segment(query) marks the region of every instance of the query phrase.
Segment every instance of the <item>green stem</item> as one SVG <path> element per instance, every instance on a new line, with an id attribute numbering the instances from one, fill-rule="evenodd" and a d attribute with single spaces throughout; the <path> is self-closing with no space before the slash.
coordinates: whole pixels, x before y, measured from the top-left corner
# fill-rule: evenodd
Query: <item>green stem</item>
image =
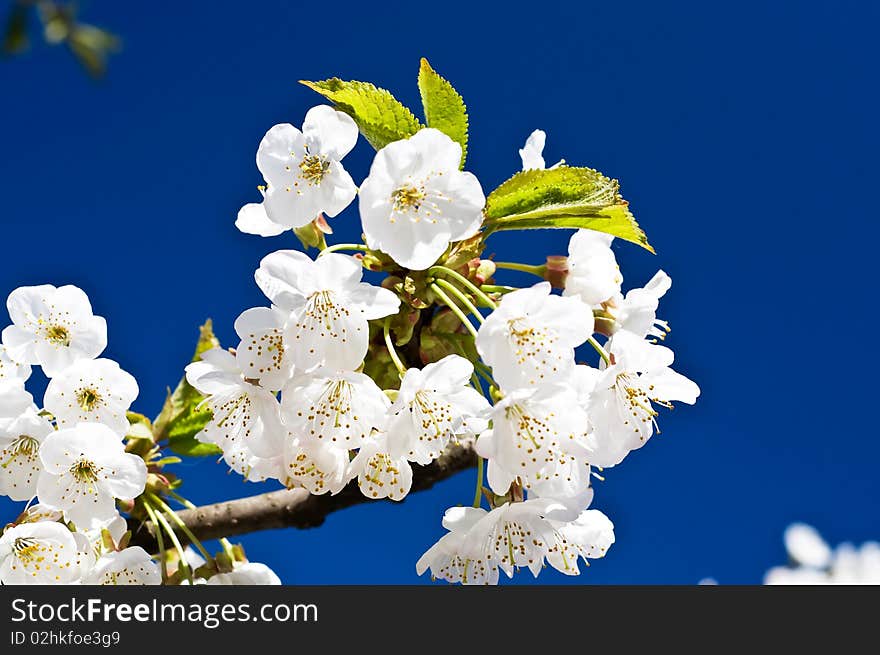
<path id="1" fill-rule="evenodd" d="M 156 536 L 159 549 L 160 568 L 163 582 L 167 582 L 168 576 L 164 538 L 158 522 L 155 513 L 148 503 L 144 502 L 143 505 L 150 519 L 156 527 Z"/>
<path id="2" fill-rule="evenodd" d="M 406 366 L 405 366 L 397 353 L 390 334 L 390 322 L 392 317 L 390 316 L 385 319 L 383 326 L 383 332 L 385 344 L 390 356 L 396 367 L 401 377 L 403 376 L 406 371 Z"/>
<path id="3" fill-rule="evenodd" d="M 478 456 L 477 465 L 477 479 L 475 495 L 473 507 L 478 509 L 481 505 L 484 474 L 484 459 Z"/>
<path id="4" fill-rule="evenodd" d="M 476 374 L 483 378 L 490 386 L 497 386 L 497 384 L 492 376 L 488 367 L 482 366 L 481 368 L 480 362 L 475 362 L 474 370 Z"/>
<path id="5" fill-rule="evenodd" d="M 160 525 L 164 528 L 178 553 L 179 560 L 178 567 L 182 567 L 186 572 L 188 580 L 192 583 L 192 571 L 186 559 L 185 551 L 174 530 L 162 514 L 154 510 L 152 515 L 157 523 L 157 530 Z"/>
<path id="6" fill-rule="evenodd" d="M 442 266 L 434 266 L 427 270 L 429 274 L 437 272 L 450 276 L 461 284 L 469 291 L 482 301 L 485 305 L 493 310 L 497 308 L 497 304 L 467 278 L 452 269 Z"/>
<path id="7" fill-rule="evenodd" d="M 322 250 L 320 254 L 324 254 L 338 251 L 343 250 L 367 251 L 370 248 L 364 244 L 357 244 L 343 243 L 330 246 Z"/>
<path id="8" fill-rule="evenodd" d="M 588 339 L 588 343 L 594 348 L 601 357 L 606 364 L 610 364 L 610 358 L 608 354 L 602 346 L 598 342 L 592 335 Z"/>
<path id="9" fill-rule="evenodd" d="M 546 271 L 546 265 L 530 265 L 512 262 L 494 262 L 496 268 L 503 269 L 513 270 L 528 273 L 539 277 L 544 278 Z"/>
<path id="10" fill-rule="evenodd" d="M 501 285 L 481 285 L 480 288 L 483 291 L 487 293 L 499 293 L 504 294 L 512 292 L 519 289 L 516 287 Z"/>
<path id="11" fill-rule="evenodd" d="M 172 508 L 159 497 L 153 494 L 149 494 L 150 501 L 155 504 L 168 516 L 175 522 L 189 539 L 196 547 L 204 558 L 209 561 L 212 558 L 199 540 L 188 527 L 173 510 Z"/>
<path id="12" fill-rule="evenodd" d="M 183 506 L 194 510 L 199 508 L 196 505 L 184 497 L 178 494 L 172 490 L 168 490 L 167 492 L 169 496 L 173 498 Z M 218 540 L 226 554 L 233 560 L 233 546 L 229 540 L 225 537 L 218 538 Z"/>
<path id="13" fill-rule="evenodd" d="M 484 322 L 484 318 L 477 308 L 466 295 L 459 288 L 447 281 L 441 278 L 436 278 L 435 283 L 451 293 L 467 308 L 469 312 L 475 316 L 480 323 Z"/>
<path id="14" fill-rule="evenodd" d="M 477 336 L 477 331 L 467 317 L 455 303 L 436 283 L 432 283 L 429 288 L 439 297 L 442 302 L 448 306 L 459 319 L 461 322 L 469 331 L 476 340 Z"/>

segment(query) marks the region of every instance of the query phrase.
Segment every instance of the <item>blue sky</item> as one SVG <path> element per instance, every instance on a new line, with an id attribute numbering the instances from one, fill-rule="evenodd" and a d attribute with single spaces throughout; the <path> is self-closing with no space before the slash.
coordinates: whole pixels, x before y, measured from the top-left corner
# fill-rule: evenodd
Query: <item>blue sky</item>
<path id="1" fill-rule="evenodd" d="M 97 0 L 86 4 L 83 17 L 120 33 L 126 44 L 101 82 L 90 81 L 65 52 L 41 45 L 17 60 L 0 62 L 4 99 L 0 126 L 3 247 L 0 296 L 25 283 L 78 284 L 109 323 L 109 355 L 138 378 L 142 392 L 134 408 L 152 416 L 188 361 L 198 323 L 211 316 L 224 345 L 234 345 L 232 323 L 241 310 L 265 303 L 251 276 L 263 254 L 296 244 L 292 236 L 267 239 L 239 234 L 232 224 L 239 206 L 257 198 L 254 153 L 264 131 L 277 122 L 298 122 L 319 97 L 295 81 L 335 76 L 376 82 L 416 109 L 419 105 L 415 79 L 421 55 L 456 85 L 468 104 L 471 130 L 468 167 L 489 191 L 519 167 L 517 149 L 535 127 L 548 131 L 547 160 L 589 165 L 617 178 L 658 255 L 622 242 L 614 246 L 628 286 L 641 286 L 661 266 L 675 281 L 660 314 L 671 323 L 677 368 L 699 382 L 704 393 L 695 407 L 680 406 L 660 419 L 663 432 L 598 483 L 595 504 L 616 523 L 617 542 L 608 555 L 575 580 L 546 571 L 540 582 L 690 584 L 708 575 L 724 583 L 756 583 L 770 565 L 784 562 L 781 531 L 793 519 L 813 523 L 833 542 L 880 538 L 878 459 L 880 446 L 870 412 L 877 400 L 871 377 L 879 362 L 873 342 L 877 223 L 872 201 L 877 179 L 876 7 L 854 3 L 737 3 L 726 8 L 707 3 L 545 2 L 530 11 L 504 2 L 367 7 L 364 3 L 178 2 L 172 11 Z M 321 529 L 272 531 L 243 538 L 249 556 L 273 565 L 286 583 L 418 583 L 413 563 L 440 534 L 442 510 L 471 499 L 475 473 L 466 472 L 399 505 L 373 503 L 332 515 Z M 259 492 L 264 486 L 246 484 L 211 460 L 181 465 L 187 495 L 198 504 Z M 553 231 L 499 236 L 490 247 L 501 259 L 539 262 L 542 254 L 564 252 L 568 233 Z M 356 180 L 364 179 L 373 151 L 363 140 L 345 163 Z M 357 235 L 353 209 L 334 221 L 340 240 Z M 13 504 L 1 501 L 0 521 L 13 516 Z"/>

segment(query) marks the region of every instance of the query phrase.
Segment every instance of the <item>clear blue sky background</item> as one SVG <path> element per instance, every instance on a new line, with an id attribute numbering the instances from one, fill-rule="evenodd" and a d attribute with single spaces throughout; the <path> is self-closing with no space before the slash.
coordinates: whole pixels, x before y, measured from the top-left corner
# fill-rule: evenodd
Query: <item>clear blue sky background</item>
<path id="1" fill-rule="evenodd" d="M 138 377 L 142 390 L 135 409 L 153 415 L 187 363 L 198 323 L 211 316 L 225 345 L 234 345 L 232 323 L 242 309 L 265 303 L 251 276 L 262 255 L 296 242 L 242 235 L 232 226 L 239 206 L 257 198 L 256 146 L 266 129 L 277 122 L 299 122 L 318 97 L 295 81 L 335 76 L 376 82 L 418 108 L 415 79 L 420 55 L 455 83 L 470 107 L 470 166 L 488 191 L 519 167 L 517 149 L 533 128 L 548 131 L 547 160 L 591 165 L 621 180 L 624 193 L 657 250 L 655 257 L 625 242 L 615 246 L 628 286 L 640 286 L 661 266 L 675 282 L 662 305 L 678 367 L 701 384 L 700 403 L 660 417 L 663 433 L 597 484 L 596 505 L 615 521 L 618 543 L 578 579 L 544 572 L 541 583 L 693 583 L 707 575 L 726 583 L 758 583 L 765 569 L 784 560 L 780 532 L 795 518 L 816 524 L 832 542 L 880 538 L 878 462 L 880 446 L 871 412 L 876 405 L 876 307 L 877 181 L 876 8 L 866 3 L 731 3 L 540 2 L 529 9 L 510 3 L 365 4 L 276 2 L 189 2 L 135 9 L 131 3 L 88 2 L 83 17 L 117 31 L 126 41 L 104 81 L 92 83 L 65 52 L 43 46 L 0 67 L 4 92 L 0 125 L 3 246 L 0 293 L 26 283 L 78 284 L 109 323 L 109 355 Z M 475 473 L 466 472 L 401 504 L 373 503 L 332 515 L 321 529 L 273 531 L 243 538 L 249 556 L 273 565 L 286 583 L 417 583 L 414 561 L 439 536 L 444 508 L 470 500 Z M 186 493 L 198 504 L 259 492 L 211 460 L 181 465 Z M 565 248 L 567 232 L 540 232 L 498 239 L 491 248 L 505 259 L 534 260 Z M 357 181 L 365 177 L 373 151 L 363 140 L 345 163 Z M 351 210 L 333 223 L 342 237 L 355 235 L 356 216 Z M 0 521 L 12 517 L 13 506 L 2 501 Z"/>

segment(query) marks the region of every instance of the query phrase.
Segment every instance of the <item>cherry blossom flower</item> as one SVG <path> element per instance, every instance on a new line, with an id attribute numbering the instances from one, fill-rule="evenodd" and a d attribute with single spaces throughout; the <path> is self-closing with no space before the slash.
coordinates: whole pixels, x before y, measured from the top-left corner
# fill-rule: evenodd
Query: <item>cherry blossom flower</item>
<path id="1" fill-rule="evenodd" d="M 17 362 L 10 357 L 5 346 L 0 343 L 0 384 L 7 382 L 14 382 L 22 385 L 27 381 L 31 374 L 31 366 L 27 364 Z"/>
<path id="2" fill-rule="evenodd" d="M 617 465 L 630 451 L 642 447 L 653 434 L 658 413 L 654 404 L 671 408 L 673 400 L 694 404 L 700 392 L 698 385 L 670 368 L 675 356 L 669 348 L 651 344 L 626 331 L 618 331 L 609 344 L 614 363 L 601 371 L 587 400 L 586 407 L 593 428 L 587 440 L 590 451 L 589 462 L 600 467 Z"/>
<path id="3" fill-rule="evenodd" d="M 18 417 L 8 422 L 0 422 L 0 494 L 5 495 L 16 501 L 24 501 L 35 497 L 38 477 L 42 469 L 39 454 L 40 445 L 54 429 L 50 422 L 36 412 L 34 408 L 29 408 Z"/>
<path id="4" fill-rule="evenodd" d="M 449 355 L 438 361 L 427 365 L 422 369 L 409 368 L 403 377 L 397 397 L 391 409 L 387 429 L 389 446 L 393 452 L 403 455 L 409 460 L 425 465 L 437 458 L 449 442 L 465 436 L 473 436 L 486 427 L 485 415 L 490 407 L 484 396 L 469 385 L 474 368 L 471 362 L 457 355 Z"/>
<path id="5" fill-rule="evenodd" d="M 526 567 L 537 577 L 546 562 L 558 570 L 569 575 L 579 575 L 578 560 L 603 557 L 614 541 L 613 525 L 602 513 L 595 510 L 573 511 L 572 505 L 549 499 L 531 499 L 523 502 L 507 503 L 488 512 L 481 508 L 450 508 L 444 517 L 443 524 L 450 532 L 429 549 L 416 564 L 417 573 L 421 575 L 430 567 L 433 577 L 464 584 L 497 584 L 499 568 L 511 578 L 516 568 Z"/>
<path id="6" fill-rule="evenodd" d="M 235 562 L 231 572 L 222 573 L 216 574 L 210 577 L 207 582 L 208 585 L 282 585 L 281 580 L 273 570 L 263 563 L 255 562 Z"/>
<path id="7" fill-rule="evenodd" d="M 532 287 L 518 290 L 505 295 L 498 308 L 489 315 L 479 329 L 476 346 L 483 360 L 492 368 L 494 377 L 505 391 L 536 385 L 564 377 L 574 365 L 574 348 L 586 341 L 593 332 L 593 315 L 589 308 L 576 299 L 551 295 L 551 286 L 547 281 Z"/>
<path id="8" fill-rule="evenodd" d="M 402 501 L 410 491 L 412 483 L 412 468 L 405 455 L 392 451 L 385 433 L 377 433 L 373 439 L 364 444 L 350 464 L 348 471 L 350 476 L 357 477 L 359 487 L 364 496 L 374 499 L 387 498 L 396 501 Z"/>
<path id="9" fill-rule="evenodd" d="M 141 457 L 127 453 L 117 433 L 101 423 L 81 423 L 74 427 L 59 430 L 46 437 L 38 451 L 44 469 L 38 477 L 37 490 L 40 502 L 48 507 L 63 511 L 66 519 L 78 525 L 87 526 L 94 520 L 112 519 L 116 514 L 115 499 L 130 500 L 144 492 L 147 474 L 146 465 Z"/>
<path id="10" fill-rule="evenodd" d="M 358 129 L 351 116 L 322 105 L 311 108 L 304 119 L 302 131 L 289 124 L 274 125 L 265 135 L 259 146 L 256 159 L 258 167 L 266 182 L 262 203 L 245 205 L 239 212 L 236 225 L 242 232 L 264 236 L 274 236 L 288 229 L 305 226 L 323 213 L 329 217 L 335 217 L 351 203 L 357 192 L 354 182 L 339 161 L 355 146 L 358 135 Z"/>
<path id="11" fill-rule="evenodd" d="M 10 358 L 21 364 L 40 364 L 47 376 L 54 377 L 78 359 L 95 359 L 107 345 L 107 330 L 104 318 L 93 315 L 89 299 L 81 289 L 70 285 L 55 288 L 52 284 L 17 288 L 7 298 L 7 307 L 13 324 L 2 331 L 2 341 Z"/>
<path id="12" fill-rule="evenodd" d="M 483 432 L 476 442 L 477 454 L 490 460 L 487 475 L 490 486 L 495 493 L 502 495 L 506 493 L 511 483 L 518 478 L 527 490 L 536 485 L 558 482 L 561 472 L 565 482 L 572 483 L 572 494 L 584 492 L 589 483 L 589 472 L 585 465 L 587 431 L 590 424 L 586 413 L 578 403 L 577 395 L 570 386 L 559 383 L 543 385 L 535 389 L 522 389 L 509 393 L 493 407 L 491 412 L 492 428 Z"/>
<path id="13" fill-rule="evenodd" d="M 459 171 L 462 153 L 461 146 L 439 130 L 427 128 L 406 139 L 388 144 L 377 153 L 367 178 L 360 187 L 359 208 L 366 240 L 370 248 L 384 252 L 400 265 L 413 270 L 424 270 L 434 264 L 450 243 L 468 238 L 476 234 L 481 224 L 485 197 L 479 182 L 473 174 Z"/>
<path id="14" fill-rule="evenodd" d="M 288 250 L 275 252 L 265 257 L 255 275 L 258 286 L 274 304 L 289 313 L 284 336 L 294 367 L 302 373 L 321 365 L 334 369 L 354 370 L 362 363 L 368 347 L 368 320 L 382 318 L 397 312 L 401 301 L 389 290 L 361 282 L 363 269 L 361 263 L 353 257 L 332 253 L 321 255 L 315 260 L 300 252 Z"/>
<path id="15" fill-rule="evenodd" d="M 281 403 L 284 422 L 289 431 L 303 441 L 318 441 L 330 446 L 347 449 L 359 448 L 370 436 L 373 430 L 382 426 L 391 403 L 385 394 L 372 379 L 362 373 L 318 369 L 314 374 L 294 379 L 284 390 Z"/>
<path id="16" fill-rule="evenodd" d="M 108 426 L 121 437 L 127 433 L 130 424 L 125 414 L 139 393 L 138 385 L 134 377 L 120 368 L 119 364 L 109 359 L 100 358 L 93 360 L 78 360 L 52 379 L 47 387 L 44 399 L 45 409 L 52 413 L 59 427 L 70 427 L 82 422 L 99 422 Z"/>
<path id="17" fill-rule="evenodd" d="M 595 306 L 608 300 L 619 294 L 623 280 L 614 254 L 610 247 L 614 237 L 610 235 L 592 230 L 582 229 L 575 232 L 569 242 L 568 253 L 568 273 L 566 277 L 564 295 L 578 298 L 588 305 Z"/>
<path id="18" fill-rule="evenodd" d="M 660 270 L 654 276 L 643 288 L 635 288 L 628 291 L 624 297 L 618 296 L 608 309 L 615 319 L 615 328 L 625 330 L 643 338 L 650 337 L 664 339 L 669 330 L 668 322 L 656 319 L 656 314 L 659 304 L 659 299 L 671 288 L 672 280 L 664 271 Z"/>
<path id="19" fill-rule="evenodd" d="M 351 478 L 349 471 L 349 453 L 347 449 L 334 446 L 328 443 L 292 438 L 287 441 L 284 457 L 284 482 L 289 488 L 301 487 L 316 495 L 327 493 L 335 494 L 342 490 Z"/>
<path id="20" fill-rule="evenodd" d="M 539 169 L 545 169 L 545 161 L 542 155 L 546 140 L 546 133 L 539 129 L 533 131 L 527 139 L 523 148 L 518 151 L 522 161 L 522 170 Z"/>
<path id="21" fill-rule="evenodd" d="M 76 584 L 87 569 L 91 558 L 88 548 L 77 536 L 61 523 L 46 521 L 22 523 L 6 529 L 0 537 L 0 583 L 8 585 L 51 584 Z"/>
<path id="22" fill-rule="evenodd" d="M 161 575 L 159 566 L 144 549 L 138 546 L 132 546 L 117 552 L 111 552 L 102 556 L 88 573 L 82 578 L 82 584 L 110 586 L 121 585 L 161 585 Z"/>
<path id="23" fill-rule="evenodd" d="M 497 565 L 490 561 L 488 553 L 481 553 L 467 542 L 472 541 L 471 530 L 487 513 L 485 509 L 468 507 L 454 507 L 446 510 L 442 524 L 449 532 L 438 540 L 417 562 L 416 569 L 418 575 L 422 575 L 430 568 L 433 580 L 440 579 L 452 583 L 460 583 L 464 585 L 497 585 L 499 578 Z"/>
<path id="24" fill-rule="evenodd" d="M 285 312 L 277 308 L 256 307 L 245 311 L 235 321 L 234 328 L 241 341 L 236 350 L 236 358 L 240 369 L 246 379 L 255 380 L 264 388 L 276 391 L 281 389 L 293 373 L 293 366 L 283 338 L 283 328 L 287 317 Z"/>
<path id="25" fill-rule="evenodd" d="M 206 397 L 205 404 L 212 410 L 213 418 L 197 436 L 200 441 L 217 445 L 225 453 L 236 452 L 240 446 L 246 446 L 249 452 L 258 457 L 270 457 L 279 454 L 284 431 L 281 426 L 279 403 L 273 393 L 246 380 L 234 355 L 220 348 L 215 348 L 201 354 L 201 361 L 190 363 L 185 369 L 188 382 Z"/>

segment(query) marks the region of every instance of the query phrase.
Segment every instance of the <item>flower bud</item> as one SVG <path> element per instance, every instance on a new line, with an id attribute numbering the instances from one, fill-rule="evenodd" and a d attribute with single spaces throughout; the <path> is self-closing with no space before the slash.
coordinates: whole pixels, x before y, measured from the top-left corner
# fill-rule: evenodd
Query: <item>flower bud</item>
<path id="1" fill-rule="evenodd" d="M 559 289 L 564 289 L 569 270 L 567 257 L 559 255 L 552 255 L 546 257 L 546 264 L 544 276 L 545 280 L 550 282 L 552 287 Z"/>

